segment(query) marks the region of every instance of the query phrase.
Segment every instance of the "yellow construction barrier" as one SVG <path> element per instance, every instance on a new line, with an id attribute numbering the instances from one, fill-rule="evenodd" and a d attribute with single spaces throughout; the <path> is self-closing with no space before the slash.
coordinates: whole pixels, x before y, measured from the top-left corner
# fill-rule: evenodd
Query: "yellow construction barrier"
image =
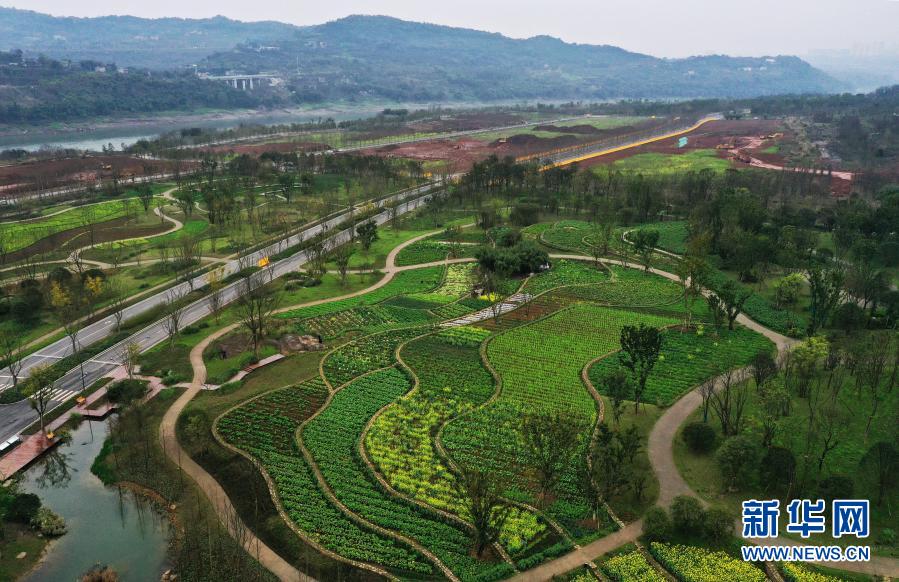
<path id="1" fill-rule="evenodd" d="M 550 168 L 561 167 L 576 163 L 589 159 L 617 152 L 676 137 L 692 132 L 709 122 L 720 120 L 720 117 L 715 116 L 702 119 L 692 126 L 685 129 L 632 143 L 582 155 L 577 157 L 555 162 L 542 168 L 544 170 Z"/>

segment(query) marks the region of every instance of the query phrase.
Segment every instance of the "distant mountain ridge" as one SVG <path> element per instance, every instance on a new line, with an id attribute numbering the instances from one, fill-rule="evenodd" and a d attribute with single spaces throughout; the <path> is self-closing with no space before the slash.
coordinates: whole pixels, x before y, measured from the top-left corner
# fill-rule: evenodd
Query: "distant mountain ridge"
<path id="1" fill-rule="evenodd" d="M 294 35 L 262 50 L 251 42 L 208 57 L 202 64 L 214 70 L 279 71 L 295 77 L 294 90 L 309 99 L 374 98 L 414 101 L 439 101 L 517 99 L 588 99 L 722 97 L 744 97 L 782 93 L 820 93 L 842 89 L 840 83 L 795 56 L 740 58 L 721 56 L 703 56 L 680 59 L 662 59 L 606 45 L 571 44 L 547 35 L 517 40 L 499 34 L 438 25 L 410 22 L 383 16 L 352 16 L 320 25 L 297 28 Z"/>
<path id="2" fill-rule="evenodd" d="M 846 88 L 831 77 L 794 56 L 769 56 L 754 58 L 703 56 L 680 59 L 662 59 L 606 45 L 571 44 L 547 35 L 518 40 L 495 33 L 406 21 L 384 16 L 351 16 L 319 25 L 301 27 L 277 22 L 244 23 L 222 17 L 194 20 L 172 18 L 146 19 L 132 17 L 60 18 L 28 11 L 0 8 L 0 49 L 20 48 L 33 55 L 39 52 L 58 59 L 113 61 L 120 65 L 163 69 L 195 64 L 207 72 L 277 73 L 286 79 L 280 96 L 284 103 L 348 101 L 445 102 L 513 100 L 604 100 L 631 98 L 749 97 L 774 94 L 835 92 Z"/>
<path id="3" fill-rule="evenodd" d="M 0 50 L 20 49 L 33 55 L 40 54 L 59 59 L 111 61 L 120 65 L 164 69 L 192 64 L 217 51 L 228 50 L 242 42 L 280 39 L 293 34 L 296 26 L 278 22 L 262 22 L 246 23 L 219 16 L 207 19 L 192 19 L 174 18 L 148 19 L 130 16 L 112 16 L 88 18 L 54 16 L 28 10 L 0 7 Z"/>

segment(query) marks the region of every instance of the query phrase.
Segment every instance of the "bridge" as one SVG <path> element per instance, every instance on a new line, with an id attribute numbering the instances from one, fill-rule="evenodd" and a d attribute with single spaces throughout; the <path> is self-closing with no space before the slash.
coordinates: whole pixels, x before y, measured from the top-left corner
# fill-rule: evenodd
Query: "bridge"
<path id="1" fill-rule="evenodd" d="M 236 89 L 240 89 L 244 91 L 251 90 L 264 84 L 271 85 L 277 85 L 284 81 L 281 77 L 273 74 L 264 74 L 242 75 L 238 74 L 218 75 L 210 75 L 201 73 L 199 77 L 215 81 L 222 81 L 226 82 Z"/>

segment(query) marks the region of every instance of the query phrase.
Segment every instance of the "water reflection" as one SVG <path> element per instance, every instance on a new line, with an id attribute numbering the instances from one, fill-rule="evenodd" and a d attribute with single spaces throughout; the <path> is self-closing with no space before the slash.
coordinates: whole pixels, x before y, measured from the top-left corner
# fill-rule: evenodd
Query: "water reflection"
<path id="1" fill-rule="evenodd" d="M 108 432 L 108 422 L 84 422 L 70 434 L 70 439 L 26 471 L 22 483 L 23 490 L 38 493 L 44 504 L 67 520 L 68 533 L 52 543 L 44 561 L 26 580 L 32 582 L 76 580 L 95 563 L 106 564 L 119 573 L 121 581 L 156 582 L 167 567 L 168 520 L 145 497 L 126 488 L 106 487 L 90 471 L 90 466 L 97 455 Z"/>

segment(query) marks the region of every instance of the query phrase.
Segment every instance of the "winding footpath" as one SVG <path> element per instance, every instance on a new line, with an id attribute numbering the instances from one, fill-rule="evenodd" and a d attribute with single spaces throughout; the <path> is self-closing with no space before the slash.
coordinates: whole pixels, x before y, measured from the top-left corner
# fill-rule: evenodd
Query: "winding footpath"
<path id="1" fill-rule="evenodd" d="M 202 353 L 214 341 L 237 328 L 240 324 L 235 323 L 219 329 L 196 345 L 190 352 L 190 360 L 193 371 L 192 383 L 166 412 L 160 424 L 159 436 L 161 445 L 169 459 L 191 478 L 206 495 L 224 527 L 237 539 L 242 539 L 245 550 L 283 582 L 294 581 L 313 582 L 314 579 L 301 572 L 254 535 L 252 531 L 243 524 L 227 494 L 215 478 L 193 460 L 178 442 L 176 430 L 177 420 L 185 408 L 205 387 L 207 372 Z M 396 258 L 400 251 L 412 244 L 439 232 L 435 230 L 411 239 L 394 248 L 387 256 L 383 277 L 371 286 L 352 293 L 281 308 L 280 312 L 338 301 L 366 294 L 382 287 L 391 281 L 397 272 L 407 269 L 396 267 Z M 434 264 L 445 264 L 445 260 Z"/>
<path id="2" fill-rule="evenodd" d="M 234 525 L 239 519 L 227 495 L 218 482 L 184 452 L 177 440 L 175 429 L 177 419 L 186 406 L 204 388 L 206 375 L 202 352 L 211 342 L 235 329 L 240 324 L 233 324 L 215 332 L 195 347 L 189 356 L 195 374 L 191 385 L 164 415 L 160 430 L 160 440 L 167 455 L 206 493 L 224 526 L 234 533 L 238 530 Z M 654 426 L 649 436 L 647 450 L 650 462 L 659 482 L 658 504 L 667 507 L 677 495 L 687 495 L 699 498 L 682 477 L 674 460 L 673 443 L 679 429 L 703 401 L 697 387 L 668 408 Z M 512 580 L 523 582 L 545 581 L 591 562 L 601 556 L 639 538 L 643 527 L 642 519 L 625 525 L 622 529 L 535 568 L 516 575 Z M 399 271 L 475 261 L 471 258 L 450 259 L 416 265 L 396 267 L 396 257 L 405 247 L 440 232 L 436 231 L 415 237 L 394 248 L 388 255 L 382 278 L 371 286 L 349 294 L 282 308 L 279 312 L 337 301 L 369 293 L 388 284 Z M 288 563 L 241 525 L 246 550 L 281 580 L 313 580 Z M 876 556 L 866 563 L 822 563 L 833 568 L 881 576 L 899 576 L 899 560 Z M 794 347 L 799 341 L 774 332 L 741 314 L 737 319 L 740 324 L 767 337 L 775 344 L 780 354 Z M 574 254 L 551 254 L 550 258 L 589 261 L 596 261 L 593 257 Z M 680 281 L 677 275 L 651 268 L 650 273 L 675 281 Z M 782 545 L 802 545 L 795 541 L 780 538 L 763 543 Z M 621 260 L 603 259 L 603 263 L 624 266 Z M 746 377 L 747 370 L 737 370 L 738 378 Z M 720 376 L 715 387 L 722 386 Z"/>
<path id="3" fill-rule="evenodd" d="M 659 482 L 658 506 L 668 507 L 676 496 L 683 495 L 692 496 L 705 503 L 690 487 L 682 477 L 674 459 L 673 444 L 679 429 L 702 403 L 702 397 L 697 386 L 665 411 L 653 427 L 648 439 L 647 452 L 652 467 Z M 515 576 L 511 580 L 522 582 L 535 582 L 549 580 L 586 564 L 628 543 L 633 543 L 642 533 L 642 518 L 609 535 L 554 560 Z M 871 575 L 899 577 L 899 559 L 877 556 L 873 556 L 869 562 L 816 562 L 829 567 Z M 737 319 L 738 323 L 765 336 L 775 344 L 780 355 L 800 342 L 769 329 L 742 314 Z M 750 542 L 768 545 L 800 546 L 805 544 L 781 537 Z M 588 256 L 551 254 L 551 258 L 562 258 L 574 260 L 594 260 Z M 675 281 L 680 281 L 677 275 L 655 269 L 649 270 L 656 275 Z M 749 376 L 746 369 L 736 371 L 735 379 L 743 379 Z M 622 261 L 603 259 L 605 263 L 622 265 Z M 722 376 L 715 383 L 716 390 L 722 387 Z"/>

